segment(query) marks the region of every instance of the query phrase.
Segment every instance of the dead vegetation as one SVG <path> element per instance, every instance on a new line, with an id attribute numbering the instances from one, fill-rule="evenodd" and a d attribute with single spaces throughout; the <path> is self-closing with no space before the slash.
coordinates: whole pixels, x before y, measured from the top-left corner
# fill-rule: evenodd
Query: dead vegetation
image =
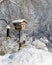
<path id="1" fill-rule="evenodd" d="M 7 50 L 3 47 L 2 40 L 0 40 L 0 55 L 5 55 L 6 51 Z"/>

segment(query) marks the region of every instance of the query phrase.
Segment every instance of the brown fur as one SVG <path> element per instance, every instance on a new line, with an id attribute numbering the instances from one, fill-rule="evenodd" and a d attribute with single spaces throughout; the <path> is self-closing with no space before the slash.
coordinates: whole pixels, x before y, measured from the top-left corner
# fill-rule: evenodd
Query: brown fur
<path id="1" fill-rule="evenodd" d="M 21 42 L 20 43 L 20 47 L 24 48 L 25 41 Z"/>

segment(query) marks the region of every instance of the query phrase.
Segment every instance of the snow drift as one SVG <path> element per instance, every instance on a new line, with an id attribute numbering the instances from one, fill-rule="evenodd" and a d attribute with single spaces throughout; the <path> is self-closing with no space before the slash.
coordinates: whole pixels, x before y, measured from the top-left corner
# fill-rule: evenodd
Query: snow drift
<path id="1" fill-rule="evenodd" d="M 50 52 L 39 49 L 39 50 L 35 48 L 35 47 L 30 45 L 30 47 L 28 46 L 22 49 L 18 52 L 14 54 L 7 54 L 3 56 L 0 56 L 0 64 L 3 65 L 30 65 L 28 64 L 33 65 L 52 65 L 52 53 L 50 53 Z"/>

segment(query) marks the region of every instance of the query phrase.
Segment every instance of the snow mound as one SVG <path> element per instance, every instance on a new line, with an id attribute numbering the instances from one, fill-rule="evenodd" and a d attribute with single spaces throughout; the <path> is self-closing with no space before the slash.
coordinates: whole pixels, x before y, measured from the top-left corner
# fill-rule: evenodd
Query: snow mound
<path id="1" fill-rule="evenodd" d="M 48 51 L 47 47 L 46 46 L 45 42 L 41 41 L 43 40 L 35 39 L 35 41 L 33 41 L 32 45 L 39 49 L 47 50 Z"/>
<path id="2" fill-rule="evenodd" d="M 30 47 L 26 47 L 22 49 L 18 52 L 14 54 L 7 54 L 3 56 L 0 56 L 0 64 L 3 65 L 30 65 L 28 64 L 33 65 L 52 65 L 52 54 L 49 52 L 44 50 L 40 50 L 39 48 L 39 50 L 32 46 Z"/>

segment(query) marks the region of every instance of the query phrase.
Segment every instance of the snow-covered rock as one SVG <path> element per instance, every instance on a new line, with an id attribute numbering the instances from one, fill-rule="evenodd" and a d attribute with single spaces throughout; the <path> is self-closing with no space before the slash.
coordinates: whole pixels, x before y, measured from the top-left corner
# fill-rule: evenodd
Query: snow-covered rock
<path id="1" fill-rule="evenodd" d="M 40 41 L 41 41 L 46 44 L 47 43 L 49 43 L 48 39 L 45 37 L 41 38 L 40 37 Z"/>
<path id="2" fill-rule="evenodd" d="M 32 46 L 33 44 L 36 48 L 41 49 L 48 50 L 46 47 L 45 43 L 39 40 L 40 39 L 35 39 L 35 41 L 33 41 Z"/>

